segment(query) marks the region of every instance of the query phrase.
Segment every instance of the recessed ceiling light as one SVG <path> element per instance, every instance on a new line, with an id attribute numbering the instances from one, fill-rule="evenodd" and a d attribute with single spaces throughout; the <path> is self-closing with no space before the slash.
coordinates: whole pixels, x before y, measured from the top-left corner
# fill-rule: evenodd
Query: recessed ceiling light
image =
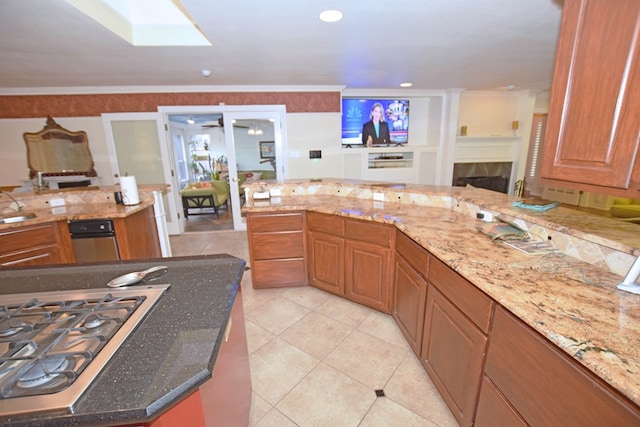
<path id="1" fill-rule="evenodd" d="M 401 83 L 400 86 L 401 87 L 405 88 L 413 86 L 411 82 L 403 82 L 405 83 Z"/>
<path id="2" fill-rule="evenodd" d="M 209 77 L 211 75 L 211 71 L 207 69 L 203 69 L 201 72 L 203 77 Z"/>
<path id="3" fill-rule="evenodd" d="M 188 118 L 186 122 L 189 124 L 195 124 L 195 120 L 192 118 Z"/>
<path id="4" fill-rule="evenodd" d="M 324 21 L 325 22 L 335 22 L 339 21 L 343 18 L 343 14 L 340 11 L 336 10 L 326 10 L 322 12 L 321 12 L 319 16 L 320 20 Z"/>
<path id="5" fill-rule="evenodd" d="M 511 91 L 515 89 L 516 87 L 515 85 L 511 84 L 509 85 L 507 85 L 506 88 L 508 91 Z"/>

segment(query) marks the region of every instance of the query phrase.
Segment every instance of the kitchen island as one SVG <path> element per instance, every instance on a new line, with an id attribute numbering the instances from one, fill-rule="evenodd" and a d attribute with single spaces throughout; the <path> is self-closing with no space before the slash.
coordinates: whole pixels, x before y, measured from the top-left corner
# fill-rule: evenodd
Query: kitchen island
<path id="1" fill-rule="evenodd" d="M 65 411 L 47 412 L 46 408 L 33 407 L 33 413 L 17 416 L 8 413 L 0 414 L 0 424 L 4 426 L 60 426 L 64 425 L 107 426 L 137 424 L 148 425 L 180 405 L 183 401 L 190 400 L 201 389 L 215 389 L 216 374 L 210 381 L 220 350 L 230 343 L 224 338 L 241 330 L 241 338 L 245 341 L 243 321 L 236 321 L 229 332 L 230 315 L 242 306 L 239 285 L 245 265 L 243 260 L 228 255 L 194 256 L 99 264 L 0 270 L 0 302 L 3 295 L 55 291 L 105 288 L 108 281 L 120 275 L 158 265 L 168 266 L 168 273 L 148 284 L 170 284 L 169 288 L 134 331 L 128 337 L 73 406 L 72 413 Z M 234 385 L 245 397 L 239 406 L 246 407 L 246 420 L 250 398 L 250 384 L 247 359 L 245 370 L 234 370 L 240 377 Z M 202 404 L 196 402 L 196 408 L 202 410 Z M 206 405 L 211 406 L 216 402 L 207 401 Z M 209 398 L 203 391 L 202 400 Z M 246 340 L 243 351 L 246 357 Z"/>
<path id="2" fill-rule="evenodd" d="M 421 297 L 417 284 L 413 299 L 422 298 L 421 307 L 414 308 L 414 314 L 423 309 L 424 329 L 417 332 L 423 347 L 407 338 L 461 425 L 472 425 L 478 400 L 477 425 L 497 425 L 487 421 L 487 414 L 498 414 L 496 407 L 531 425 L 549 425 L 567 417 L 563 425 L 593 424 L 597 414 L 625 414 L 626 419 L 607 419 L 614 425 L 637 425 L 640 421 L 640 346 L 640 296 L 617 290 L 616 286 L 637 255 L 640 248 L 638 226 L 560 207 L 544 212 L 524 210 L 511 205 L 518 198 L 481 189 L 330 180 L 292 181 L 257 183 L 247 186 L 246 212 L 254 287 L 270 287 L 278 281 L 267 267 L 280 265 L 301 272 L 302 281 L 291 285 L 338 283 L 334 293 L 357 302 L 353 291 L 381 295 L 381 311 L 398 314 L 392 295 L 401 282 L 409 291 L 408 280 L 398 276 L 398 265 L 408 272 L 407 264 L 396 260 L 412 255 L 406 245 L 410 245 L 427 260 L 412 264 L 416 273 L 404 274 L 414 282 L 424 281 Z M 476 228 L 486 223 L 475 218 L 480 210 L 521 222 L 536 239 L 550 239 L 559 251 L 532 257 L 491 239 Z M 380 272 L 379 288 L 361 283 L 349 271 Z M 290 250 L 267 254 L 263 242 L 286 238 Z M 275 190 L 270 199 L 251 199 L 252 191 Z M 388 236 L 374 246 L 366 242 L 383 232 Z M 284 228 L 282 218 L 296 218 L 301 218 Z M 470 360 L 474 361 L 475 371 L 464 377 Z M 604 406 L 594 409 L 607 396 L 612 398 Z M 438 349 L 456 349 L 446 354 L 438 354 Z M 306 247 L 306 252 L 300 256 L 299 245 Z M 268 266 L 257 270 L 257 262 Z M 405 241 L 403 252 L 397 242 Z M 423 327 L 418 319 L 413 324 Z"/>

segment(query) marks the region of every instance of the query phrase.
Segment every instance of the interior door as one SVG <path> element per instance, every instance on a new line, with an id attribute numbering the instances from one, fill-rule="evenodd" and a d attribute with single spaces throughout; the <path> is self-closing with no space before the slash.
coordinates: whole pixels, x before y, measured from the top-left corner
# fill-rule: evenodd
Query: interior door
<path id="1" fill-rule="evenodd" d="M 102 115 L 113 174 L 119 176 L 126 174 L 130 176 L 135 176 L 137 185 L 148 184 L 167 184 L 170 188 L 162 195 L 166 214 L 167 230 L 169 234 L 181 234 L 183 227 L 178 218 L 178 211 L 174 198 L 167 195 L 177 193 L 177 184 L 172 174 L 172 169 L 164 166 L 173 164 L 172 155 L 165 142 L 162 115 L 158 113 L 119 113 Z"/>
<path id="2" fill-rule="evenodd" d="M 253 178 L 259 179 L 261 171 L 275 172 L 276 179 L 282 179 L 286 176 L 285 143 L 282 132 L 284 115 L 282 111 L 250 111 L 224 112 L 224 119 L 225 139 L 227 147 L 230 191 L 234 226 L 234 230 L 246 230 L 246 217 L 240 210 L 245 201 L 241 185 L 245 176 L 249 181 Z"/>

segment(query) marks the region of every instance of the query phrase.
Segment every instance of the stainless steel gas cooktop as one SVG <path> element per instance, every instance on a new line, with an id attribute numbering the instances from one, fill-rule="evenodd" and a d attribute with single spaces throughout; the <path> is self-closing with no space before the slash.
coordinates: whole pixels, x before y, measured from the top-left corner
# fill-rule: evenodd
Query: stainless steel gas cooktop
<path id="1" fill-rule="evenodd" d="M 17 414 L 66 409 L 72 412 L 72 405 L 85 390 L 128 336 L 165 292 L 169 284 L 116 289 L 95 289 L 6 295 L 0 296 L 0 415 Z"/>

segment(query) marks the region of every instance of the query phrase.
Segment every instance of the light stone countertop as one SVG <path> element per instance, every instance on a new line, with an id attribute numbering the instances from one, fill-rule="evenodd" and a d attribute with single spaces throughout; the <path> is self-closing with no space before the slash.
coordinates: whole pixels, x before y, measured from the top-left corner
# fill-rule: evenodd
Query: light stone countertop
<path id="1" fill-rule="evenodd" d="M 551 222 L 566 214 L 564 207 L 545 212 L 530 212 L 510 206 L 515 197 L 484 190 L 466 191 L 462 188 L 413 186 L 410 194 L 389 186 L 372 185 L 347 182 L 278 184 L 274 182 L 248 185 L 249 191 L 261 188 L 279 188 L 281 196 L 265 200 L 253 200 L 249 197 L 242 212 L 266 212 L 282 210 L 307 210 L 391 224 L 395 226 L 576 360 L 640 406 L 640 296 L 617 290 L 616 285 L 623 277 L 597 263 L 590 263 L 570 255 L 582 253 L 582 259 L 589 259 L 594 242 L 604 241 L 605 251 L 615 248 L 608 256 L 618 255 L 632 259 L 637 249 L 630 237 L 628 242 L 608 242 L 600 234 L 592 235 L 588 227 L 597 224 L 599 217 L 572 211 L 575 227 Z M 552 237 L 552 241 L 565 252 L 535 256 L 526 255 L 501 243 L 495 243 L 475 228 L 483 223 L 474 217 L 480 206 L 500 209 L 505 214 L 529 219 L 538 217 L 539 232 Z M 620 222 L 612 227 L 624 236 L 637 225 Z M 385 192 L 385 202 L 371 200 L 371 191 Z M 428 195 L 428 200 L 418 200 L 421 195 Z"/>
<path id="2" fill-rule="evenodd" d="M 35 213 L 35 218 L 19 222 L 4 224 L 0 224 L 0 230 L 58 221 L 110 218 L 123 218 L 136 213 L 153 205 L 152 190 L 166 190 L 166 185 L 139 185 L 140 204 L 128 206 L 116 204 L 114 200 L 114 192 L 118 190 L 118 186 L 104 186 L 97 189 L 80 189 L 52 190 L 40 193 L 27 192 L 21 193 L 11 193 L 12 197 L 20 203 L 25 205 L 22 211 Z M 52 207 L 50 203 L 54 199 L 64 199 L 64 206 Z M 15 212 L 8 208 L 8 202 L 1 213 L 11 214 Z M 0 196 L 0 201 L 9 202 L 6 196 Z"/>

